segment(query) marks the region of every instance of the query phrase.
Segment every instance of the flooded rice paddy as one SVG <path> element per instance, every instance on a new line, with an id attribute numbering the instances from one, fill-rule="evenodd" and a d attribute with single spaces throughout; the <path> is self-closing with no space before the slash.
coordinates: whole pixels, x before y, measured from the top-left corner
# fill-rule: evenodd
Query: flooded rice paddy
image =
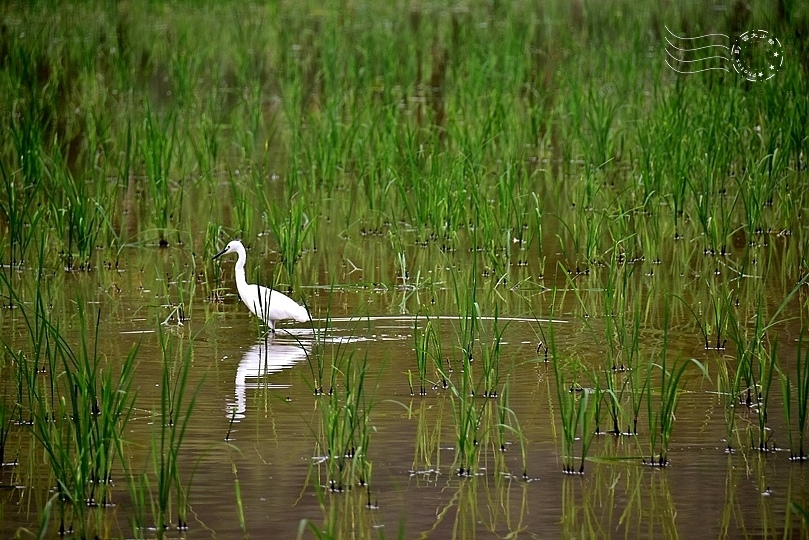
<path id="1" fill-rule="evenodd" d="M 809 354 L 806 339 L 809 232 L 804 217 L 809 201 L 806 173 L 809 107 L 806 7 L 688 6 L 617 4 L 609 9 L 587 2 L 398 6 L 364 2 L 187 6 L 134 2 L 123 4 L 10 5 L 0 12 L 0 108 L 4 113 L 0 158 L 0 298 L 0 538 L 281 538 L 808 537 L 809 475 L 804 462 L 809 401 Z M 760 25 L 769 29 L 789 56 L 768 81 L 750 81 L 719 65 L 705 73 L 679 74 L 666 65 L 663 31 L 735 35 Z M 311 323 L 281 322 L 273 335 L 248 311 L 236 292 L 233 260 L 211 258 L 235 237 L 247 245 L 247 281 L 273 287 L 307 306 Z"/>
<path id="2" fill-rule="evenodd" d="M 54 295 L 49 314 L 60 321 L 60 332 L 68 343 L 81 342 L 75 304 L 82 301 L 89 320 L 101 313 L 98 346 L 105 366 L 113 366 L 138 343 L 133 382 L 136 401 L 122 437 L 129 466 L 151 472 L 165 358 L 157 334 L 191 350 L 187 387 L 195 396 L 180 454 L 181 481 L 188 491 L 187 538 L 236 537 L 246 532 L 261 536 L 296 537 L 302 520 L 329 524 L 335 537 L 467 537 L 609 535 L 656 537 L 744 535 L 778 536 L 801 530 L 800 519 L 787 505 L 804 497 L 807 484 L 803 465 L 790 462 L 779 387 L 773 389 L 767 439 L 772 452 L 757 451 L 757 410 L 737 404 L 734 453 L 727 453 L 725 405 L 719 391 L 716 363 L 728 360 L 729 352 L 706 351 L 692 324 L 673 329 L 668 346 L 672 358 L 696 358 L 708 365 L 709 378 L 690 368 L 680 386 L 681 396 L 668 457 L 671 463 L 665 469 L 643 465 L 651 456 L 645 418 L 637 434 L 612 435 L 607 397 L 591 426 L 599 425 L 581 476 L 563 474 L 559 404 L 553 366 L 540 344 L 551 323 L 532 309 L 548 313 L 552 290 L 502 293 L 515 312 L 497 314 L 501 329 L 498 398 L 475 396 L 477 453 L 469 474 L 459 475 L 457 419 L 459 401 L 430 360 L 425 395 L 419 395 L 414 326 L 423 328 L 427 318 L 405 314 L 428 310 L 439 340 L 445 344 L 450 383 L 461 385 L 463 366 L 456 351 L 460 321 L 457 315 L 442 316 L 431 302 L 448 304 L 443 286 L 427 292 L 366 284 L 324 289 L 302 286 L 296 291 L 308 302 L 315 319 L 312 326 L 282 322 L 276 335 L 267 335 L 239 301 L 232 283 L 232 264 L 223 264 L 221 301 L 212 302 L 192 286 L 182 324 L 163 316 L 172 312 L 159 293 L 168 270 L 180 267 L 189 254 L 182 249 L 159 251 L 149 248 L 119 262 L 119 269 L 50 275 L 64 293 Z M 366 484 L 331 485 L 323 408 L 331 393 L 332 362 L 345 371 L 349 359 L 364 366 L 370 433 L 364 455 L 372 467 Z M 30 426 L 8 417 L 4 459 L 18 464 L 3 468 L 3 536 L 36 529 L 42 506 L 54 493 L 54 479 Z M 552 317 L 558 356 L 579 355 L 583 364 L 603 365 L 608 354 L 600 337 L 607 320 L 598 316 L 583 318 L 568 296 Z M 125 537 L 133 506 L 122 470 L 114 467 L 111 499 L 116 506 L 101 510 L 104 535 Z M 26 346 L 25 305 L 4 311 L 3 334 L 9 347 Z M 641 330 L 638 370 L 660 353 L 661 329 L 646 326 Z M 508 406 L 520 423 L 500 436 L 502 387 L 508 384 Z M 15 366 L 8 361 L 2 370 L 7 412 L 15 392 Z M 779 354 L 784 369 L 794 369 L 795 339 L 782 338 Z M 318 350 L 327 361 L 322 395 L 314 396 Z M 493 317 L 480 318 L 479 348 L 490 346 Z M 631 402 L 624 393 L 620 418 L 622 431 L 630 432 Z M 23 288 L 32 287 L 26 269 L 14 269 L 11 278 Z M 582 367 L 577 382 L 591 393 L 594 375 Z M 786 322 L 783 336 L 798 336 L 799 324 Z M 481 358 L 469 364 L 479 375 Z M 651 385 L 659 384 L 659 375 L 653 372 Z M 148 528 L 135 535 L 155 536 Z M 14 412 L 27 422 L 29 412 Z M 184 286 L 180 277 L 169 288 Z"/>

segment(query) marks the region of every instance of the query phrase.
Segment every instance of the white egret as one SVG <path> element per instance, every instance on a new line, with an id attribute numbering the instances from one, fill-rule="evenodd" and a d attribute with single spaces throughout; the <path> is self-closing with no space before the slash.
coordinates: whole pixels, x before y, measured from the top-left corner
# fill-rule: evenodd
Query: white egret
<path id="1" fill-rule="evenodd" d="M 307 322 L 311 320 L 310 315 L 305 307 L 300 305 L 287 296 L 270 288 L 254 284 L 248 284 L 245 277 L 246 250 L 244 246 L 240 240 L 232 240 L 221 252 L 214 256 L 213 260 L 230 253 L 238 253 L 238 259 L 235 266 L 235 275 L 237 290 L 242 301 L 252 313 L 264 321 L 273 333 L 275 332 L 275 321 L 290 319 L 300 322 Z"/>

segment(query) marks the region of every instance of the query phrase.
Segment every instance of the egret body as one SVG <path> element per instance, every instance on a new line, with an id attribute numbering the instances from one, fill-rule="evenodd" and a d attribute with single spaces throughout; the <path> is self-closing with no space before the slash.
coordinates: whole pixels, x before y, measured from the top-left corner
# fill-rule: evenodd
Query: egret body
<path id="1" fill-rule="evenodd" d="M 235 275 L 237 290 L 242 301 L 253 314 L 257 316 L 267 324 L 273 333 L 275 330 L 275 322 L 281 320 L 292 319 L 299 322 L 307 322 L 311 320 L 310 315 L 305 307 L 300 305 L 284 294 L 267 287 L 255 284 L 248 284 L 245 277 L 246 250 L 241 241 L 232 239 L 221 252 L 214 256 L 213 260 L 230 253 L 238 253 L 238 259 L 235 266 Z"/>

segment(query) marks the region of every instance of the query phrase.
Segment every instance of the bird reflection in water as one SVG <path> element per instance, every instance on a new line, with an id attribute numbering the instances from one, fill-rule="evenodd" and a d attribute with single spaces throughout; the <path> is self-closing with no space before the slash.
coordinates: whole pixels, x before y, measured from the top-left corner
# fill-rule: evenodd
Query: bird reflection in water
<path id="1" fill-rule="evenodd" d="M 302 347 L 297 345 L 274 343 L 273 336 L 268 336 L 257 343 L 245 352 L 238 366 L 235 379 L 235 403 L 229 404 L 226 417 L 235 421 L 245 418 L 247 389 L 255 389 L 288 388 L 289 385 L 273 384 L 267 380 L 267 375 L 279 372 L 290 367 L 306 358 L 306 350 Z"/>

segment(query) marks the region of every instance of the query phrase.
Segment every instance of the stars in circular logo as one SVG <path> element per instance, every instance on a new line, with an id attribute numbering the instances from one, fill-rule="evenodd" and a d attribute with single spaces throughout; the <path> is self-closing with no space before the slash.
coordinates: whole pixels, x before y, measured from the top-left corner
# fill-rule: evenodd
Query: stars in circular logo
<path id="1" fill-rule="evenodd" d="M 779 40 L 773 37 L 765 30 L 746 31 L 737 38 L 731 49 L 731 58 L 732 64 L 737 73 L 752 81 L 765 81 L 773 77 L 780 69 L 783 64 L 783 51 Z"/>

